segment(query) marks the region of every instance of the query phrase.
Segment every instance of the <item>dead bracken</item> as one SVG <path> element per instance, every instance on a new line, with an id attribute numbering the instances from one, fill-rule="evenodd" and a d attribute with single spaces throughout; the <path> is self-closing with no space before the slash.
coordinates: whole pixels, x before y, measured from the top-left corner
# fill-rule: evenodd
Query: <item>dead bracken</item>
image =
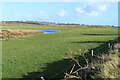
<path id="1" fill-rule="evenodd" d="M 34 30 L 20 29 L 0 29 L 0 40 L 6 40 L 13 39 L 17 39 L 25 37 L 33 36 L 44 32 L 42 31 Z"/>

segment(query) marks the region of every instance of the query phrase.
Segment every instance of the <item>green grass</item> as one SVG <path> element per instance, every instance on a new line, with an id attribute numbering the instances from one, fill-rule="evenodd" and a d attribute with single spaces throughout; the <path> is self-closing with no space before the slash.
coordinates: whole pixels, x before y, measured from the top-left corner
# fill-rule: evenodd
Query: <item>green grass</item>
<path id="1" fill-rule="evenodd" d="M 68 46 L 72 51 L 77 51 L 80 49 L 84 50 L 94 48 L 102 44 L 106 41 L 112 40 L 118 37 L 117 36 L 113 34 L 118 34 L 118 29 L 116 28 L 92 28 L 85 26 L 64 27 L 56 26 L 37 25 L 29 24 L 17 24 L 13 23 L 15 24 L 2 24 L 3 28 L 6 29 L 24 29 L 47 30 L 58 30 L 62 31 L 58 33 L 46 34 L 42 34 L 31 37 L 23 38 L 28 40 L 19 40 L 15 39 L 15 40 L 2 41 L 2 66 L 3 64 L 2 70 L 3 78 L 22 78 L 22 75 L 26 74 L 29 72 L 35 72 L 39 70 L 39 72 L 41 72 L 45 70 L 41 67 L 43 67 L 47 65 L 47 63 L 58 62 L 56 61 L 62 60 L 67 58 L 65 54 L 67 51 Z M 89 35 L 83 35 L 85 34 L 91 34 Z M 90 35 L 92 34 L 97 34 L 95 35 Z M 59 67 L 58 68 L 59 70 Z"/>

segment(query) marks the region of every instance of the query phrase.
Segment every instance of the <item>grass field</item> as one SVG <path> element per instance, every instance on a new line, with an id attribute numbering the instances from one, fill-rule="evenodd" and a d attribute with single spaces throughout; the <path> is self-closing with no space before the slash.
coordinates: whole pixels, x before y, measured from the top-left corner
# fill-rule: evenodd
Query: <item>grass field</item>
<path id="1" fill-rule="evenodd" d="M 49 26 L 43 25 L 25 24 L 15 23 L 13 24 L 2 24 L 3 27 L 1 28 L 8 29 L 25 29 L 44 30 L 58 30 L 62 31 L 58 33 L 46 34 L 41 34 L 34 36 L 25 38 L 23 38 L 28 40 L 23 40 L 13 39 L 15 40 L 2 41 L 2 63 L 3 65 L 2 70 L 3 78 L 20 78 L 24 77 L 21 75 L 27 75 L 27 73 L 34 72 L 41 72 L 41 76 L 42 74 L 44 77 L 44 73 L 42 73 L 45 69 L 42 67 L 46 67 L 46 66 L 48 63 L 59 62 L 59 61 L 67 58 L 65 54 L 67 51 L 68 46 L 72 51 L 77 51 L 80 49 L 84 50 L 82 51 L 89 49 L 94 48 L 110 40 L 113 40 L 118 37 L 118 28 L 111 28 L 113 27 L 107 28 L 95 28 L 84 26 L 71 26 L 73 27 L 65 26 Z M 59 63 L 59 66 L 55 65 L 51 65 L 53 66 L 52 70 L 48 72 L 48 76 L 53 76 L 52 72 L 53 73 L 55 74 L 57 72 L 60 71 L 60 67 L 64 66 Z M 67 67 L 67 62 L 66 65 Z M 56 72 L 55 71 L 56 69 Z"/>

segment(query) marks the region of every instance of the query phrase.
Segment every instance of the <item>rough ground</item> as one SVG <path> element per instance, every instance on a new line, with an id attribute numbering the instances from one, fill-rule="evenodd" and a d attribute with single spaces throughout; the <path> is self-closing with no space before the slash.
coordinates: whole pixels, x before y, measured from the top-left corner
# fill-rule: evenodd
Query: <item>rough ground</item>
<path id="1" fill-rule="evenodd" d="M 13 39 L 17 39 L 25 37 L 33 36 L 44 32 L 36 30 L 32 30 L 20 29 L 0 29 L 0 40 L 4 40 Z"/>

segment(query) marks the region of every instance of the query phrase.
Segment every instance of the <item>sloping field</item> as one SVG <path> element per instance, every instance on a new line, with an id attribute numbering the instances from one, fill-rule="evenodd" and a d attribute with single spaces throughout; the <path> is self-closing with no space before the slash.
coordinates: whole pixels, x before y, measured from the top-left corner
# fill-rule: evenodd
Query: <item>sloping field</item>
<path id="1" fill-rule="evenodd" d="M 65 54 L 67 51 L 68 47 L 73 51 L 77 51 L 81 49 L 83 51 L 88 49 L 95 48 L 104 43 L 105 43 L 110 40 L 113 40 L 118 37 L 118 30 L 119 29 L 110 27 L 104 28 L 99 28 L 83 26 L 71 26 L 73 27 L 65 26 L 50 26 L 42 25 L 24 24 L 17 24 L 13 23 L 15 24 L 2 24 L 3 27 L 1 28 L 8 29 L 23 29 L 42 30 L 58 30 L 62 31 L 58 33 L 44 34 L 40 34 L 35 36 L 23 38 L 27 40 L 21 40 L 13 39 L 15 40 L 2 41 L 2 53 L 3 73 L 3 78 L 22 78 L 24 74 L 25 75 L 27 75 L 29 73 L 34 72 L 40 72 L 39 76 L 43 76 L 46 74 L 42 73 L 45 70 L 46 66 L 48 63 L 59 62 L 59 60 L 67 59 L 66 55 Z M 54 75 L 50 73 L 53 73 L 56 74 L 55 70 L 58 72 L 62 70 L 61 67 L 64 65 L 60 65 L 65 62 L 60 62 L 58 65 L 60 66 L 54 65 L 52 67 L 50 72 L 49 71 L 47 77 L 50 77 Z M 66 63 L 65 63 L 67 67 L 70 64 Z M 35 73 L 37 74 L 39 73 Z"/>

